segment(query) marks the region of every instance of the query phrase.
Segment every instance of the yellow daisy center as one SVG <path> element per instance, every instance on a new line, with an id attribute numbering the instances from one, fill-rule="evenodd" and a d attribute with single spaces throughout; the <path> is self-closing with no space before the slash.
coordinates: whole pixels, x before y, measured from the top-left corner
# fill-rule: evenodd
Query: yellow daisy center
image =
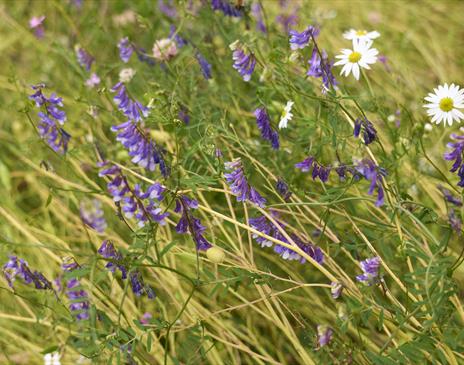
<path id="1" fill-rule="evenodd" d="M 353 63 L 357 63 L 361 58 L 362 57 L 361 53 L 355 51 L 350 54 L 348 58 L 349 62 Z"/>
<path id="2" fill-rule="evenodd" d="M 359 36 L 363 36 L 367 34 L 367 31 L 365 30 L 358 30 L 357 32 L 356 30 L 356 35 Z"/>
<path id="3" fill-rule="evenodd" d="M 440 109 L 444 112 L 449 112 L 453 109 L 454 105 L 453 99 L 449 97 L 446 97 L 441 99 L 439 105 Z"/>

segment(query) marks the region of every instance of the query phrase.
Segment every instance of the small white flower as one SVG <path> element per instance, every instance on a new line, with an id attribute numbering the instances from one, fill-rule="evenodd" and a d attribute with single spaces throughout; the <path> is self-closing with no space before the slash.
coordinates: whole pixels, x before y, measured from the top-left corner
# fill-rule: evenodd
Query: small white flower
<path id="1" fill-rule="evenodd" d="M 130 68 L 125 68 L 121 70 L 119 74 L 119 81 L 123 83 L 126 83 L 130 81 L 135 76 L 136 72 L 134 69 Z"/>
<path id="2" fill-rule="evenodd" d="M 355 41 L 356 40 L 366 41 L 373 40 L 379 37 L 380 33 L 376 31 L 371 31 L 369 32 L 365 30 L 360 30 L 350 29 L 350 30 L 343 33 L 343 37 L 346 39 Z"/>
<path id="3" fill-rule="evenodd" d="M 378 50 L 374 48 L 370 48 L 372 41 L 365 41 L 353 40 L 353 49 L 343 49 L 341 55 L 335 57 L 341 59 L 335 63 L 334 66 L 343 65 L 343 67 L 340 74 L 346 77 L 352 72 L 356 80 L 359 80 L 360 72 L 360 67 L 367 69 L 370 69 L 369 64 L 374 64 L 377 60 Z"/>
<path id="4" fill-rule="evenodd" d="M 61 357 L 59 353 L 57 352 L 53 352 L 55 353 L 48 353 L 44 355 L 44 365 L 61 365 L 60 358 Z"/>
<path id="5" fill-rule="evenodd" d="M 432 131 L 433 127 L 433 125 L 429 123 L 426 123 L 424 126 L 425 131 L 429 132 Z"/>
<path id="6" fill-rule="evenodd" d="M 431 123 L 440 124 L 442 121 L 451 126 L 454 121 L 460 122 L 464 118 L 464 114 L 457 109 L 464 108 L 464 89 L 462 89 L 457 85 L 451 84 L 449 87 L 446 83 L 434 89 L 434 93 L 430 93 L 424 99 L 430 103 L 423 106 L 428 109 L 427 113 L 431 118 L 432 116 Z"/>
<path id="7" fill-rule="evenodd" d="M 280 128 L 278 129 L 287 128 L 287 123 L 293 118 L 293 114 L 291 112 L 292 107 L 294 103 L 293 101 L 288 101 L 286 105 L 282 114 L 281 119 L 278 126 Z"/>

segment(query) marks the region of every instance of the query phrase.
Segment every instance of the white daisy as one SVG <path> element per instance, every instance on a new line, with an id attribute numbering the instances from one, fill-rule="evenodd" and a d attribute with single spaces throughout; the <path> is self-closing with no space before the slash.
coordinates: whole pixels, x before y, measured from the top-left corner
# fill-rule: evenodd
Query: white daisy
<path id="1" fill-rule="evenodd" d="M 378 50 L 374 48 L 370 48 L 372 41 L 365 41 L 353 40 L 353 49 L 343 49 L 341 52 L 342 54 L 335 57 L 341 59 L 335 63 L 334 66 L 343 65 L 343 67 L 340 74 L 343 75 L 344 73 L 346 77 L 352 72 L 356 80 L 359 80 L 360 72 L 360 67 L 370 69 L 369 64 L 376 63 L 377 59 Z"/>
<path id="2" fill-rule="evenodd" d="M 431 123 L 439 124 L 443 121 L 451 126 L 454 121 L 460 122 L 464 118 L 464 114 L 457 109 L 464 108 L 464 89 L 462 89 L 457 85 L 452 84 L 448 87 L 448 83 L 434 88 L 434 93 L 430 93 L 424 99 L 430 103 L 423 106 L 428 109 L 427 113 L 431 118 Z"/>
<path id="3" fill-rule="evenodd" d="M 352 40 L 360 40 L 364 41 L 373 40 L 379 37 L 380 33 L 376 31 L 371 31 L 369 32 L 365 30 L 359 30 L 351 29 L 342 34 L 345 39 Z"/>
<path id="4" fill-rule="evenodd" d="M 288 101 L 283 111 L 279 125 L 278 124 L 279 129 L 286 128 L 287 128 L 287 123 L 293 118 L 293 114 L 291 112 L 292 107 L 294 103 L 293 101 Z"/>

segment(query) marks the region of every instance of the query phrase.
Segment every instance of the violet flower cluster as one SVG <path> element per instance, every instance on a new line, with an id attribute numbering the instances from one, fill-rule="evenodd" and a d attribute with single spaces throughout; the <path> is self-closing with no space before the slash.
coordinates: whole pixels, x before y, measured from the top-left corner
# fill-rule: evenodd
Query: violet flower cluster
<path id="1" fill-rule="evenodd" d="M 292 193 L 290 190 L 288 185 L 283 179 L 279 178 L 276 183 L 276 189 L 277 191 L 283 199 L 284 201 L 288 201 L 290 198 L 292 194 Z"/>
<path id="2" fill-rule="evenodd" d="M 278 227 L 265 216 L 263 215 L 256 218 L 249 218 L 249 225 L 260 232 L 290 245 L 292 245 L 281 232 Z M 278 244 L 277 244 L 255 233 L 252 236 L 257 243 L 262 247 L 272 247 L 274 244 L 274 251 L 278 254 L 285 260 L 297 260 L 301 263 L 305 263 L 306 259 L 296 252 L 291 249 Z M 324 260 L 324 256 L 320 248 L 310 243 L 303 240 L 294 233 L 288 235 L 298 247 L 320 264 L 322 264 Z M 283 231 L 287 225 L 283 221 L 279 219 L 277 212 L 271 210 L 270 213 L 273 218 Z"/>
<path id="3" fill-rule="evenodd" d="M 220 11 L 225 15 L 231 17 L 242 17 L 243 13 L 242 10 L 236 7 L 229 2 L 229 0 L 211 0 L 211 8 L 216 11 Z"/>
<path id="4" fill-rule="evenodd" d="M 333 62 L 329 61 L 327 54 L 323 49 L 322 52 L 322 60 L 319 54 L 317 46 L 314 46 L 310 60 L 308 62 L 310 66 L 309 70 L 307 71 L 307 75 L 313 77 L 322 79 L 322 88 L 323 92 L 325 92 L 336 86 L 337 82 L 332 72 Z"/>
<path id="5" fill-rule="evenodd" d="M 122 82 L 118 82 L 110 91 L 117 93 L 112 100 L 117 104 L 119 110 L 127 117 L 131 120 L 135 121 L 139 121 L 147 117 L 149 113 L 149 109 L 136 100 L 131 99 L 128 94 L 125 86 Z"/>
<path id="6" fill-rule="evenodd" d="M 463 161 L 464 141 L 464 135 L 460 135 L 453 133 L 450 137 L 456 142 L 448 142 L 447 147 L 451 150 L 444 154 L 444 159 L 448 161 L 454 161 L 454 162 L 450 170 L 452 172 L 456 172 L 460 180 L 457 185 L 464 188 L 464 165 Z M 464 127 L 459 129 L 464 132 Z"/>
<path id="7" fill-rule="evenodd" d="M 252 75 L 256 64 L 256 59 L 254 55 L 250 52 L 245 50 L 243 46 L 236 42 L 231 45 L 231 49 L 233 50 L 232 58 L 234 62 L 233 68 L 237 70 L 242 77 L 245 82 L 250 81 Z"/>
<path id="8" fill-rule="evenodd" d="M 118 166 L 114 165 L 108 166 L 108 163 L 103 163 L 99 166 L 104 168 L 99 173 L 99 177 L 108 176 L 110 180 L 107 185 L 108 190 L 116 204 L 121 210 L 125 217 L 129 219 L 135 217 L 139 227 L 143 227 L 149 221 L 155 222 L 161 225 L 166 225 L 165 218 L 170 214 L 166 212 L 164 214 L 159 204 L 163 199 L 163 193 L 165 189 L 159 183 L 155 183 L 149 186 L 145 192 L 142 191 L 140 186 L 137 184 L 132 188 L 129 184 L 126 177 Z"/>
<path id="9" fill-rule="evenodd" d="M 103 233 L 107 227 L 107 224 L 104 215 L 101 202 L 96 199 L 91 200 L 86 200 L 81 202 L 79 212 L 80 212 L 80 216 L 84 224 L 93 229 L 99 233 Z"/>
<path id="10" fill-rule="evenodd" d="M 29 267 L 28 263 L 23 259 L 18 259 L 17 256 L 10 255 L 8 261 L 4 264 L 3 269 L 3 273 L 10 287 L 13 288 L 13 284 L 16 278 L 20 278 L 24 283 L 28 285 L 33 283 L 36 289 L 48 289 L 52 290 L 52 284 L 47 280 L 43 274 L 37 271 L 32 271 Z"/>
<path id="11" fill-rule="evenodd" d="M 331 166 L 326 167 L 316 161 L 316 160 L 313 156 L 309 156 L 309 157 L 298 163 L 294 166 L 299 169 L 303 172 L 311 172 L 312 178 L 315 181 L 317 177 L 323 182 L 327 182 L 331 171 Z"/>
<path id="12" fill-rule="evenodd" d="M 354 130 L 354 134 L 353 132 L 354 137 L 358 138 L 360 134 L 362 127 L 363 135 L 363 140 L 366 146 L 367 145 L 368 145 L 374 141 L 377 137 L 377 132 L 373 124 L 366 118 L 359 118 L 355 120 Z"/>
<path id="13" fill-rule="evenodd" d="M 203 235 L 206 229 L 206 227 L 202 225 L 200 219 L 193 217 L 191 210 L 194 210 L 198 208 L 198 203 L 195 199 L 191 199 L 184 195 L 181 195 L 176 201 L 176 205 L 174 211 L 177 213 L 181 213 L 181 217 L 178 223 L 175 228 L 177 233 L 182 234 L 189 233 L 192 237 L 196 245 L 196 249 L 200 251 L 205 251 L 212 247 L 212 245 Z"/>
<path id="14" fill-rule="evenodd" d="M 78 46 L 77 48 L 76 46 L 76 55 L 78 62 L 86 71 L 90 71 L 92 63 L 94 62 L 95 58 L 91 55 L 84 49 Z"/>
<path id="15" fill-rule="evenodd" d="M 377 256 L 370 258 L 360 262 L 360 264 L 363 274 L 356 276 L 356 279 L 360 282 L 365 283 L 370 286 L 378 282 L 379 278 L 379 270 L 381 262 L 380 257 Z"/>
<path id="16" fill-rule="evenodd" d="M 79 321 L 84 320 L 88 320 L 90 317 L 89 308 L 90 310 L 90 304 L 88 298 L 89 298 L 87 293 L 82 287 L 79 279 L 72 277 L 66 283 L 65 293 L 68 298 L 71 302 L 69 306 L 70 311 L 75 317 Z M 62 264 L 62 268 L 65 273 L 70 273 L 80 267 L 73 259 L 66 258 Z"/>
<path id="17" fill-rule="evenodd" d="M 291 50 L 295 50 L 305 48 L 309 44 L 312 39 L 317 37 L 320 32 L 319 28 L 309 25 L 303 32 L 298 32 L 294 30 L 290 30 L 289 34 L 291 39 L 289 41 Z"/>
<path id="18" fill-rule="evenodd" d="M 132 43 L 130 42 L 128 37 L 123 37 L 118 43 L 119 52 L 120 58 L 124 63 L 127 63 L 130 59 L 134 51 L 134 47 Z"/>
<path id="19" fill-rule="evenodd" d="M 259 207 L 264 208 L 266 203 L 266 199 L 261 196 L 256 190 L 255 188 L 250 186 L 246 177 L 244 173 L 242 164 L 240 158 L 237 158 L 232 161 L 224 163 L 225 168 L 228 172 L 224 176 L 233 194 L 237 197 L 237 201 L 242 202 L 249 201 Z"/>
<path id="20" fill-rule="evenodd" d="M 273 149 L 279 149 L 279 137 L 278 132 L 271 127 L 269 116 L 265 108 L 258 108 L 253 112 L 256 118 L 256 122 L 259 129 L 261 133 L 262 139 L 270 141 Z"/>
<path id="21" fill-rule="evenodd" d="M 332 338 L 333 334 L 333 329 L 326 325 L 318 325 L 317 328 L 317 337 L 318 345 L 319 347 L 323 347 L 329 344 Z"/>
<path id="22" fill-rule="evenodd" d="M 61 154 L 65 154 L 68 148 L 68 144 L 71 137 L 61 126 L 66 122 L 66 113 L 59 107 L 63 107 L 62 98 L 58 97 L 53 92 L 48 99 L 42 92 L 42 88 L 46 88 L 44 84 L 32 85 L 32 89 L 35 90 L 34 94 L 30 95 L 29 98 L 34 101 L 37 107 L 42 109 L 43 111 L 38 112 L 38 116 L 40 119 L 38 126 L 39 134 L 54 151 Z"/>
<path id="23" fill-rule="evenodd" d="M 367 194 L 372 195 L 376 189 L 377 191 L 377 197 L 375 205 L 378 207 L 384 205 L 384 191 L 382 185 L 382 179 L 386 174 L 386 170 L 376 165 L 372 160 L 368 159 L 364 159 L 359 161 L 355 167 L 356 171 L 360 173 L 366 180 L 370 181 L 370 186 Z"/>
<path id="24" fill-rule="evenodd" d="M 212 78 L 212 67 L 204 57 L 201 53 L 197 52 L 196 54 L 196 58 L 201 69 L 203 75 L 206 80 L 207 78 L 207 80 Z"/>
<path id="25" fill-rule="evenodd" d="M 463 204 L 462 200 L 459 198 L 455 196 L 448 190 L 443 187 L 444 186 L 438 185 L 438 188 L 442 193 L 446 201 L 458 207 L 461 207 Z"/>

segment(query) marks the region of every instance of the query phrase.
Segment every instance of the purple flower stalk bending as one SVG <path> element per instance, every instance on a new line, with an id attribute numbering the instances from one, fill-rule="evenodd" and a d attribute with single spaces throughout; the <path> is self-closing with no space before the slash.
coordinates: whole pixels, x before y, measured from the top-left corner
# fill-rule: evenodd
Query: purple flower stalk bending
<path id="1" fill-rule="evenodd" d="M 130 59 L 135 49 L 134 48 L 133 44 L 130 42 L 128 37 L 125 37 L 120 40 L 118 44 L 120 59 L 125 63 L 127 63 Z"/>
<path id="2" fill-rule="evenodd" d="M 234 6 L 227 0 L 211 0 L 211 6 L 213 10 L 217 11 L 217 10 L 221 11 L 224 15 L 231 17 L 242 17 L 243 13 L 242 11 Z"/>
<path id="3" fill-rule="evenodd" d="M 106 221 L 104 217 L 104 213 L 102 209 L 102 205 L 100 201 L 96 199 L 90 200 L 80 202 L 80 216 L 82 220 L 85 224 L 99 233 L 103 233 L 107 227 Z"/>
<path id="4" fill-rule="evenodd" d="M 464 140 L 464 135 L 459 135 L 452 132 L 451 137 L 456 142 L 448 142 L 447 147 L 451 150 L 444 154 L 444 159 L 448 161 L 454 161 L 454 162 L 449 172 L 456 172 L 460 180 L 457 185 L 464 188 L 464 166 L 463 162 Z M 461 131 L 464 132 L 464 128 L 460 128 Z"/>
<path id="5" fill-rule="evenodd" d="M 260 216 L 256 218 L 250 218 L 249 223 L 253 228 L 265 234 L 290 245 L 291 244 L 275 225 L 264 216 Z M 300 237 L 294 234 L 290 234 L 289 236 L 296 244 L 299 248 L 311 257 L 318 263 L 322 264 L 324 260 L 324 256 L 320 248 L 308 242 L 303 241 Z M 284 260 L 298 260 L 302 263 L 306 263 L 306 259 L 296 252 L 288 248 L 278 244 L 275 244 L 274 251 L 280 255 Z M 256 234 L 251 235 L 261 247 L 272 247 L 273 242 Z M 280 228 L 285 229 L 286 224 L 279 220 L 278 214 L 274 211 L 270 211 L 273 218 L 276 221 Z"/>
<path id="6" fill-rule="evenodd" d="M 39 112 L 38 115 L 40 119 L 38 126 L 39 134 L 54 151 L 61 154 L 65 154 L 67 150 L 69 141 L 71 137 L 60 125 L 63 125 L 66 120 L 66 113 L 58 108 L 63 106 L 62 98 L 58 97 L 53 92 L 48 99 L 43 95 L 42 90 L 46 86 L 43 84 L 32 85 L 32 88 L 36 92 L 28 97 L 33 100 L 38 108 L 42 108 L 43 111 Z"/>
<path id="7" fill-rule="evenodd" d="M 225 162 L 224 165 L 229 172 L 223 175 L 225 178 L 233 194 L 237 197 L 237 201 L 241 202 L 245 202 L 247 200 L 259 207 L 264 208 L 266 203 L 266 199 L 261 196 L 254 188 L 250 186 L 245 176 L 240 158 L 237 158 L 230 162 Z"/>
<path id="8" fill-rule="evenodd" d="M 312 155 L 307 158 L 299 163 L 295 164 L 295 167 L 299 169 L 303 172 L 310 172 L 312 168 L 312 178 L 314 181 L 317 177 L 323 182 L 327 182 L 329 178 L 332 167 L 330 166 L 326 167 L 318 163 Z"/>
<path id="9" fill-rule="evenodd" d="M 317 78 L 322 78 L 322 82 L 323 92 L 325 92 L 331 88 L 336 87 L 337 83 L 332 71 L 333 62 L 329 62 L 327 54 L 323 49 L 322 52 L 322 61 L 317 48 L 316 45 L 313 49 L 311 59 L 309 60 L 310 68 L 307 72 L 307 75 Z"/>
<path id="10" fill-rule="evenodd" d="M 10 255 L 7 263 L 3 267 L 3 273 L 10 287 L 13 288 L 13 284 L 17 277 L 21 278 L 25 284 L 29 284 L 34 283 L 35 289 L 48 289 L 53 290 L 51 282 L 48 281 L 43 274 L 37 271 L 32 272 L 27 262 L 22 259 L 18 259 L 15 255 Z"/>
<path id="11" fill-rule="evenodd" d="M 366 118 L 359 118 L 355 120 L 354 132 L 353 134 L 355 138 L 359 137 L 361 130 L 361 126 L 363 130 L 363 138 L 365 145 L 368 145 L 374 141 L 377 137 L 377 132 L 372 123 Z"/>
<path id="12" fill-rule="evenodd" d="M 68 298 L 71 302 L 69 308 L 72 313 L 78 321 L 90 319 L 89 311 L 90 305 L 87 292 L 82 288 L 79 279 L 75 278 L 72 278 L 67 281 L 65 293 Z M 71 272 L 80 267 L 73 259 L 69 258 L 65 258 L 62 267 L 63 271 L 67 272 Z"/>
<path id="13" fill-rule="evenodd" d="M 203 55 L 198 52 L 196 54 L 196 58 L 201 69 L 203 75 L 205 79 L 211 79 L 212 77 L 212 67 L 208 62 L 203 56 Z"/>
<path id="14" fill-rule="evenodd" d="M 130 120 L 137 121 L 147 117 L 149 113 L 149 109 L 136 100 L 131 99 L 128 94 L 125 86 L 122 82 L 118 82 L 111 90 L 113 92 L 117 92 L 113 99 L 113 100 L 117 105 L 119 110 L 125 114 Z"/>
<path id="15" fill-rule="evenodd" d="M 319 34 L 320 32 L 319 28 L 309 25 L 304 31 L 300 33 L 294 30 L 290 30 L 289 35 L 290 33 L 290 41 L 289 39 L 291 49 L 294 50 L 305 48 L 310 42 L 312 38 L 316 38 Z"/>
<path id="16" fill-rule="evenodd" d="M 175 228 L 177 233 L 183 234 L 187 233 L 191 234 L 196 245 L 197 250 L 201 251 L 205 251 L 212 247 L 212 244 L 202 235 L 206 229 L 206 227 L 202 225 L 200 219 L 193 217 L 191 210 L 198 208 L 198 203 L 195 199 L 191 199 L 184 195 L 181 195 L 176 201 L 176 206 L 174 211 L 177 213 L 181 213 L 181 217 L 178 223 Z"/>
<path id="17" fill-rule="evenodd" d="M 262 138 L 271 142 L 273 149 L 279 149 L 279 137 L 278 132 L 272 129 L 270 122 L 269 117 L 265 108 L 258 108 L 253 112 L 256 118 L 256 122 L 259 129 L 260 129 Z"/>
<path id="18" fill-rule="evenodd" d="M 159 183 L 155 183 L 148 187 L 147 192 L 143 192 L 137 183 L 132 189 L 119 167 L 114 165 L 109 167 L 104 163 L 99 167 L 106 167 L 100 171 L 99 176 L 107 176 L 111 179 L 107 185 L 108 191 L 113 197 L 113 199 L 121 210 L 126 218 L 130 218 L 135 217 L 138 223 L 139 227 L 142 227 L 149 221 L 155 222 L 161 225 L 166 225 L 165 218 L 169 215 L 166 211 L 164 214 L 159 206 L 159 202 L 163 199 L 163 193 L 165 189 Z"/>
<path id="19" fill-rule="evenodd" d="M 245 82 L 251 81 L 250 80 L 256 64 L 256 60 L 253 54 L 248 52 L 245 52 L 242 46 L 238 44 L 234 44 L 231 48 L 233 49 L 233 53 L 232 57 L 234 62 L 233 67 L 235 69 L 239 72 Z"/>
<path id="20" fill-rule="evenodd" d="M 376 256 L 375 257 L 369 258 L 365 260 L 360 262 L 360 264 L 363 274 L 356 276 L 356 278 L 359 282 L 363 282 L 370 286 L 378 281 L 379 271 L 381 261 L 380 257 Z"/>
<path id="21" fill-rule="evenodd" d="M 386 170 L 378 166 L 371 160 L 367 159 L 363 159 L 362 161 L 359 161 L 355 167 L 356 171 L 360 173 L 363 177 L 371 183 L 368 192 L 369 195 L 372 195 L 375 189 L 377 189 L 377 199 L 375 204 L 378 208 L 384 204 L 384 191 L 382 185 L 382 177 L 386 175 Z"/>
<path id="22" fill-rule="evenodd" d="M 78 46 L 76 48 L 76 54 L 78 62 L 86 71 L 90 71 L 92 63 L 94 62 L 94 57 L 91 55 L 84 49 Z"/>

